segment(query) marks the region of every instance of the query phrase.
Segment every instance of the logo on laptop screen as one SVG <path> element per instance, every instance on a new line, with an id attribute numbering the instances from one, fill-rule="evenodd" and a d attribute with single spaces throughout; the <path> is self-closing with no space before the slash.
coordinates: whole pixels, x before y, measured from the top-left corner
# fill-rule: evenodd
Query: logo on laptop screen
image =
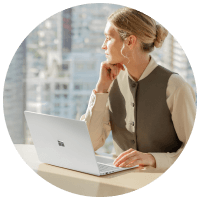
<path id="1" fill-rule="evenodd" d="M 59 147 L 60 146 L 66 147 L 64 145 L 64 142 L 58 140 Z"/>

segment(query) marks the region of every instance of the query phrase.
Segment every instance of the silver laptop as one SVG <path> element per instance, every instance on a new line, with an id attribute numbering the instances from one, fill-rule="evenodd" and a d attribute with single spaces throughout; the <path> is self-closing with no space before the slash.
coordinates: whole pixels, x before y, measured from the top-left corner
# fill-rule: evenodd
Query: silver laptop
<path id="1" fill-rule="evenodd" d="M 87 127 L 86 122 L 84 121 L 73 120 L 60 117 L 26 111 L 24 112 L 31 136 L 37 152 L 39 159 L 41 162 L 65 168 L 82 172 L 99 176 L 117 172 L 133 168 L 138 167 L 138 165 L 130 168 L 121 168 L 113 166 L 113 159 L 98 157 L 100 156 L 95 156 L 95 154 L 90 137 Z"/>

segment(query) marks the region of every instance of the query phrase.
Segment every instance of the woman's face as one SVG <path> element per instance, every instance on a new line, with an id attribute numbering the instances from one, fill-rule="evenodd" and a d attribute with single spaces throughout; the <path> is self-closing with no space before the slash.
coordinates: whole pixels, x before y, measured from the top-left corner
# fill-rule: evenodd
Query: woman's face
<path id="1" fill-rule="evenodd" d="M 123 63 L 124 57 L 121 53 L 121 50 L 123 46 L 123 41 L 121 39 L 119 34 L 114 27 L 114 25 L 110 22 L 108 21 L 106 25 L 104 33 L 106 37 L 106 38 L 102 46 L 102 49 L 106 50 L 105 51 L 106 56 L 107 60 L 110 64 Z"/>

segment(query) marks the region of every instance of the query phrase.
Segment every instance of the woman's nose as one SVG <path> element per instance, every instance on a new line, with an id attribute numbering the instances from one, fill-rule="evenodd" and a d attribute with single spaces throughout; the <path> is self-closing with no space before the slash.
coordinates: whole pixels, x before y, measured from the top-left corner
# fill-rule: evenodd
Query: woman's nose
<path id="1" fill-rule="evenodd" d="M 104 40 L 102 47 L 100 48 L 104 49 L 107 49 L 107 47 Z"/>

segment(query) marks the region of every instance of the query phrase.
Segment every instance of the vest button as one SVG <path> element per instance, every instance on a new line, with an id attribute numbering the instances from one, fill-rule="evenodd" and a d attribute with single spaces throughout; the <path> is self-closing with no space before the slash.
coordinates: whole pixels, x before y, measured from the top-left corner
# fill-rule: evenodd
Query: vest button
<path id="1" fill-rule="evenodd" d="M 132 122 L 133 127 L 134 126 L 134 122 Z"/>
<path id="2" fill-rule="evenodd" d="M 135 105 L 133 102 L 132 104 L 133 108 Z"/>
<path id="3" fill-rule="evenodd" d="M 136 87 L 136 83 L 134 83 L 133 82 L 132 87 Z"/>

